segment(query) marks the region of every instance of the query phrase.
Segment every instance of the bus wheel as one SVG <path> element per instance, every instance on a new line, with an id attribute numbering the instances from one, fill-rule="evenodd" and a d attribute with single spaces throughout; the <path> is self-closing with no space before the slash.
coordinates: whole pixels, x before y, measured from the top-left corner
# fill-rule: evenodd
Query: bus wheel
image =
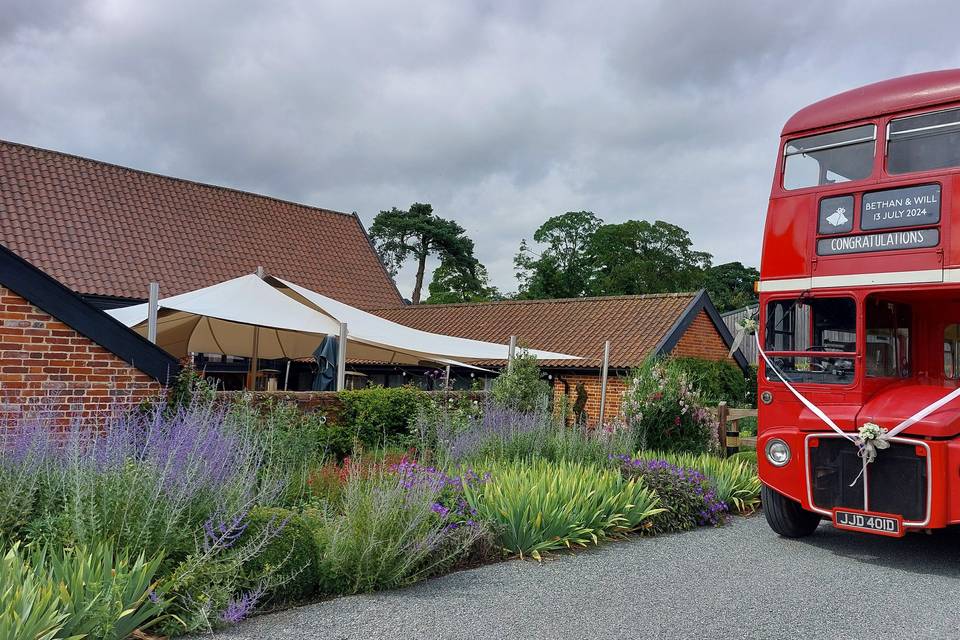
<path id="1" fill-rule="evenodd" d="M 804 510 L 799 503 L 777 492 L 766 485 L 762 485 L 761 492 L 762 507 L 767 521 L 771 529 L 780 535 L 791 538 L 798 538 L 807 536 L 813 533 L 819 525 L 821 518 L 818 514 Z"/>

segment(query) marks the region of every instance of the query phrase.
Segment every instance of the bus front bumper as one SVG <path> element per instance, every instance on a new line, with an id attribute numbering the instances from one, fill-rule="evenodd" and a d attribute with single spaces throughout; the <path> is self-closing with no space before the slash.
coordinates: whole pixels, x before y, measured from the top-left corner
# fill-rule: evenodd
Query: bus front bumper
<path id="1" fill-rule="evenodd" d="M 758 467 L 761 480 L 776 491 L 800 503 L 807 510 L 831 518 L 834 508 L 850 509 L 901 516 L 905 529 L 939 528 L 960 522 L 960 437 L 947 440 L 927 440 L 909 436 L 892 438 L 890 448 L 879 451 L 876 460 L 864 467 L 856 446 L 835 432 L 810 433 L 791 428 L 765 429 L 757 441 Z M 772 440 L 780 440 L 790 448 L 789 460 L 781 466 L 773 465 L 765 453 Z"/>

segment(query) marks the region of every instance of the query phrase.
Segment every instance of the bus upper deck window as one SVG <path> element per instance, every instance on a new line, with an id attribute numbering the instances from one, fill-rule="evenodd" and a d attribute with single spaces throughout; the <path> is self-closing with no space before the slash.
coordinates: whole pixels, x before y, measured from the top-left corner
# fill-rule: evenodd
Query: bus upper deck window
<path id="1" fill-rule="evenodd" d="M 888 131 L 888 172 L 896 174 L 960 166 L 960 108 L 891 120 Z"/>
<path id="2" fill-rule="evenodd" d="M 784 149 L 783 185 L 785 189 L 794 189 L 864 179 L 872 174 L 875 152 L 876 126 L 871 124 L 788 141 Z"/>

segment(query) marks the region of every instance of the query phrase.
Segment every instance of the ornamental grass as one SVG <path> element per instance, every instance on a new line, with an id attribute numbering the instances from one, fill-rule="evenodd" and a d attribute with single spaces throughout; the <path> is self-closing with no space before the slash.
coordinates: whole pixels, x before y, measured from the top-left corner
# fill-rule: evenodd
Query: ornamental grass
<path id="1" fill-rule="evenodd" d="M 573 462 L 552 462 L 537 460 L 530 462 L 496 462 L 489 465 L 490 481 L 480 486 L 464 485 L 464 495 L 467 502 L 480 518 L 492 524 L 504 550 L 508 553 L 540 560 L 543 553 L 571 547 L 584 547 L 607 538 L 620 536 L 647 526 L 653 516 L 661 511 L 658 496 L 640 480 L 626 479 L 616 470 Z"/>

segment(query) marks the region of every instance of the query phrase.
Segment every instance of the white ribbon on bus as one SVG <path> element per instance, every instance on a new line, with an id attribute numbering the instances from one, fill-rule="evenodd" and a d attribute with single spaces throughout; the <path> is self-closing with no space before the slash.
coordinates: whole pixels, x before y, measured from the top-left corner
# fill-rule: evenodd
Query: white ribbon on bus
<path id="1" fill-rule="evenodd" d="M 881 433 L 878 438 L 883 444 L 878 447 L 870 440 L 865 440 L 857 435 L 845 432 L 828 416 L 823 411 L 794 388 L 771 361 L 760 345 L 758 332 L 754 332 L 758 352 L 766 364 L 793 395 L 806 407 L 834 431 L 851 442 L 858 447 L 858 456 L 863 460 L 863 467 L 860 473 L 850 486 L 854 486 L 865 473 L 867 465 L 876 458 L 878 448 L 888 448 L 888 441 L 911 426 L 960 396 L 960 387 L 902 421 L 896 426 L 885 433 Z"/>

